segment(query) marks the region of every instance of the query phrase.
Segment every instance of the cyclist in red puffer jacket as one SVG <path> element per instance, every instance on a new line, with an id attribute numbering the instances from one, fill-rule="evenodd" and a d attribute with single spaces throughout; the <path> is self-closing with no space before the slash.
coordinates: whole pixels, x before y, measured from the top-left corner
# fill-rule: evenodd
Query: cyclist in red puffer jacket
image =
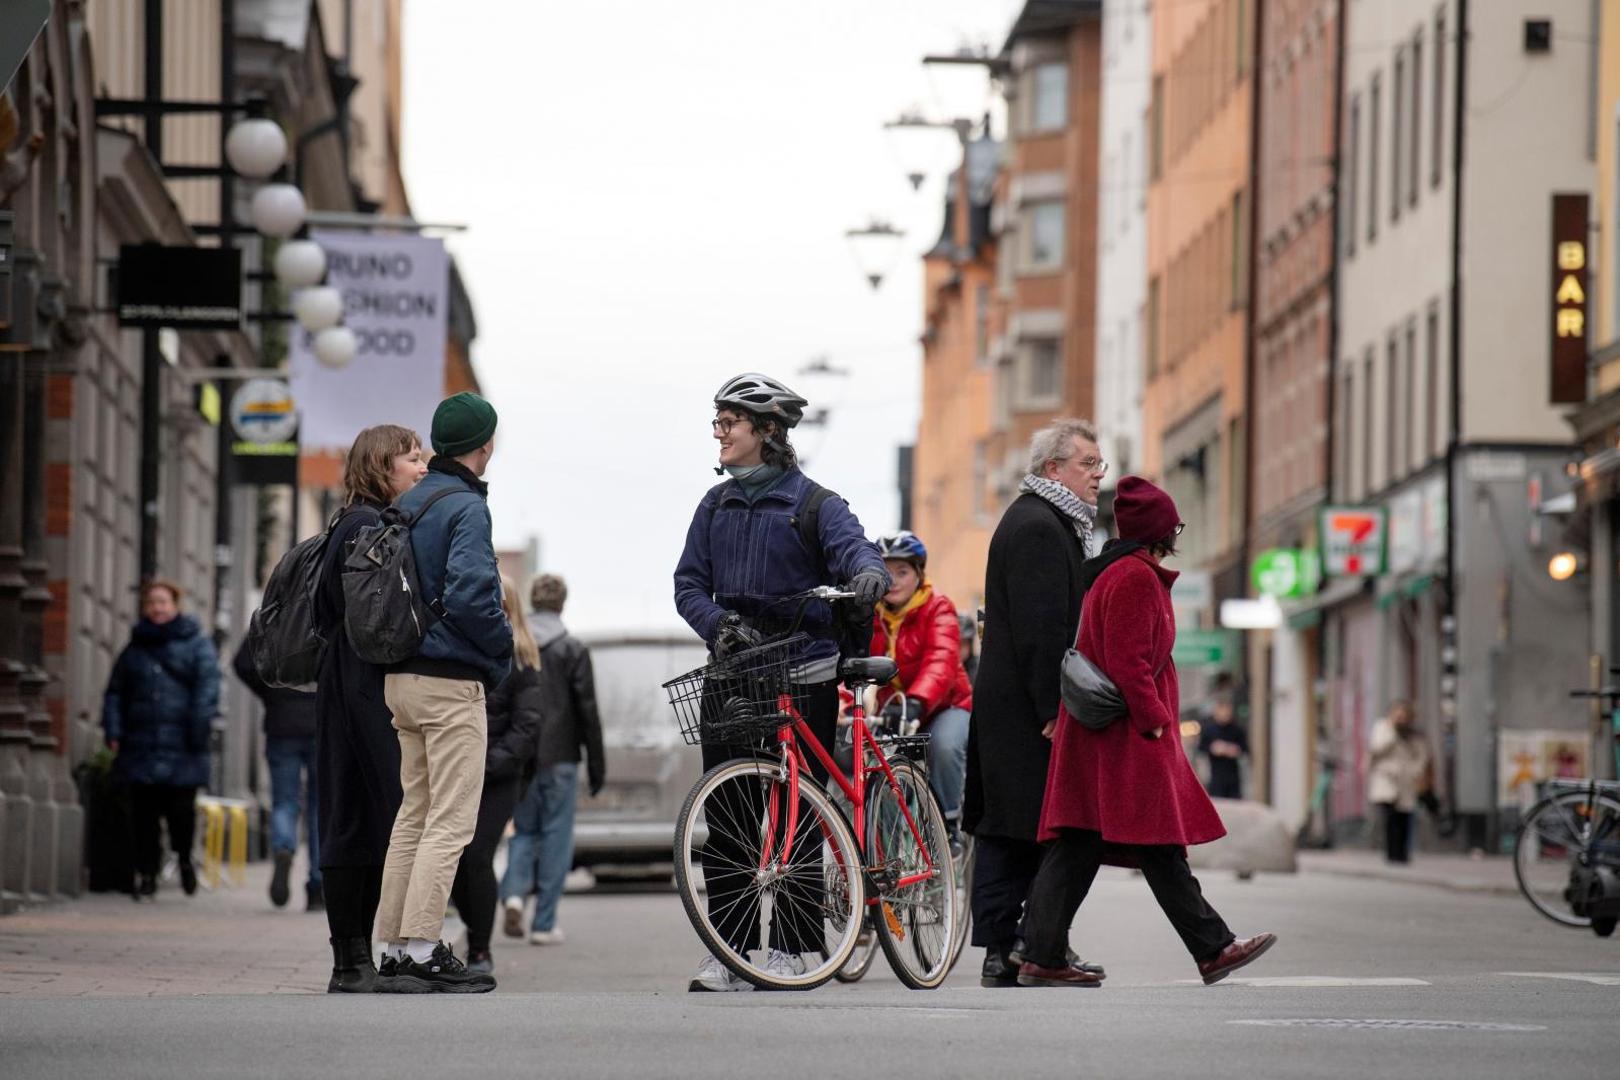
<path id="1" fill-rule="evenodd" d="M 958 612 L 949 598 L 936 592 L 926 578 L 927 550 L 920 538 L 907 530 L 876 541 L 893 583 L 875 611 L 871 655 L 892 657 L 899 669 L 891 685 L 879 689 L 878 708 L 889 716 L 920 719 L 928 738 L 928 767 L 932 788 L 955 838 L 961 816 L 966 770 L 966 750 L 973 689 L 961 658 Z"/>

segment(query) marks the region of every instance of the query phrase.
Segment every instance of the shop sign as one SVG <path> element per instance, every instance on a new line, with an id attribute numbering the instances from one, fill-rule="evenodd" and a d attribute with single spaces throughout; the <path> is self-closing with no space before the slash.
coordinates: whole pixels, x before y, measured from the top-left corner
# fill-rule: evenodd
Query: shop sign
<path id="1" fill-rule="evenodd" d="M 258 485 L 296 483 L 299 451 L 298 431 L 299 419 L 295 403 L 287 383 L 278 379 L 252 379 L 242 384 L 232 395 L 230 413 L 232 441 L 231 446 L 237 482 Z"/>
<path id="2" fill-rule="evenodd" d="M 1588 197 L 1586 193 L 1557 193 L 1552 196 L 1552 294 L 1550 402 L 1554 404 L 1582 403 L 1586 400 L 1587 376 Z"/>
<path id="3" fill-rule="evenodd" d="M 1385 510 L 1380 507 L 1327 507 L 1321 512 L 1322 572 L 1329 576 L 1371 577 L 1383 573 L 1386 524 Z"/>
<path id="4" fill-rule="evenodd" d="M 1240 639 L 1235 631 L 1222 629 L 1179 630 L 1172 650 L 1172 659 L 1178 667 L 1203 667 L 1230 668 L 1235 664 Z"/>
<path id="5" fill-rule="evenodd" d="M 1389 530 L 1387 568 L 1391 574 L 1400 574 L 1417 569 L 1423 560 L 1424 550 L 1423 517 L 1423 491 L 1414 488 L 1400 493 L 1388 500 Z"/>
<path id="6" fill-rule="evenodd" d="M 242 322 L 241 279 L 241 250 L 234 248 L 206 248 L 146 244 L 121 246 L 116 279 L 118 325 L 123 328 L 193 330 L 240 330 Z"/>
<path id="7" fill-rule="evenodd" d="M 1251 569 L 1251 579 L 1258 595 L 1280 599 L 1298 598 L 1314 594 L 1320 585 L 1320 560 L 1315 550 L 1280 548 L 1262 551 L 1256 557 Z"/>
<path id="8" fill-rule="evenodd" d="M 1527 808 L 1536 801 L 1540 784 L 1551 779 L 1576 779 L 1587 775 L 1588 740 L 1584 732 L 1572 730 L 1505 730 L 1498 733 L 1497 799 L 1499 806 Z"/>

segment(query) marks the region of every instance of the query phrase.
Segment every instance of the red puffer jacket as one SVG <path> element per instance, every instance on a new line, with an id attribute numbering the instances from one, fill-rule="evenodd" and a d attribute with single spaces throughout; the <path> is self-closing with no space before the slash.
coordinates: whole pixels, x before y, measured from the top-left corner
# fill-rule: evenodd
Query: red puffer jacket
<path id="1" fill-rule="evenodd" d="M 935 593 L 918 607 L 906 615 L 898 630 L 896 646 L 892 654 L 898 666 L 897 680 L 904 693 L 923 702 L 925 722 L 946 708 L 955 707 L 972 710 L 972 687 L 960 657 L 960 630 L 956 609 L 948 597 Z M 873 656 L 891 656 L 886 626 L 880 613 L 875 615 L 871 652 Z M 898 691 L 893 685 L 880 689 L 879 709 Z"/>

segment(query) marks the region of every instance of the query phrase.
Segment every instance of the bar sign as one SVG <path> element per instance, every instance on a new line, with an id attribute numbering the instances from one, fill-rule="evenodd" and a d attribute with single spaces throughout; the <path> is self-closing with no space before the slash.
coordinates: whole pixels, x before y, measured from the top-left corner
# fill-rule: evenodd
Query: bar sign
<path id="1" fill-rule="evenodd" d="M 1554 404 L 1582 404 L 1587 398 L 1587 333 L 1588 195 L 1584 193 L 1557 193 L 1552 196 L 1552 305 L 1550 402 Z"/>

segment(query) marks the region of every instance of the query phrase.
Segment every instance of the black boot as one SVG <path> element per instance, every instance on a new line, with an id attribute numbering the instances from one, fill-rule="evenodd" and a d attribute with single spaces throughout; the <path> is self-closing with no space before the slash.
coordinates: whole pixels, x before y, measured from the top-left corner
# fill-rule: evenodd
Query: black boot
<path id="1" fill-rule="evenodd" d="M 157 890 L 157 879 L 154 874 L 137 874 L 133 897 L 136 902 L 153 899 Z"/>
<path id="2" fill-rule="evenodd" d="M 377 976 L 377 970 L 370 956 L 370 940 L 364 937 L 329 939 L 333 949 L 334 965 L 327 993 L 374 993 Z"/>
<path id="3" fill-rule="evenodd" d="M 1016 987 L 1020 966 L 1009 959 L 1010 946 L 992 946 L 987 949 L 981 973 L 981 986 L 988 988 Z"/>
<path id="4" fill-rule="evenodd" d="M 306 885 L 306 912 L 325 912 L 325 905 L 323 885 L 318 883 Z"/>
<path id="5" fill-rule="evenodd" d="M 269 891 L 270 898 L 276 907 L 283 907 L 288 903 L 290 896 L 289 881 L 293 858 L 292 852 L 276 852 L 274 856 L 274 869 Z"/>
<path id="6" fill-rule="evenodd" d="M 194 865 L 189 858 L 181 860 L 178 865 L 179 876 L 184 893 L 188 896 L 196 895 L 198 887 L 198 879 Z"/>

